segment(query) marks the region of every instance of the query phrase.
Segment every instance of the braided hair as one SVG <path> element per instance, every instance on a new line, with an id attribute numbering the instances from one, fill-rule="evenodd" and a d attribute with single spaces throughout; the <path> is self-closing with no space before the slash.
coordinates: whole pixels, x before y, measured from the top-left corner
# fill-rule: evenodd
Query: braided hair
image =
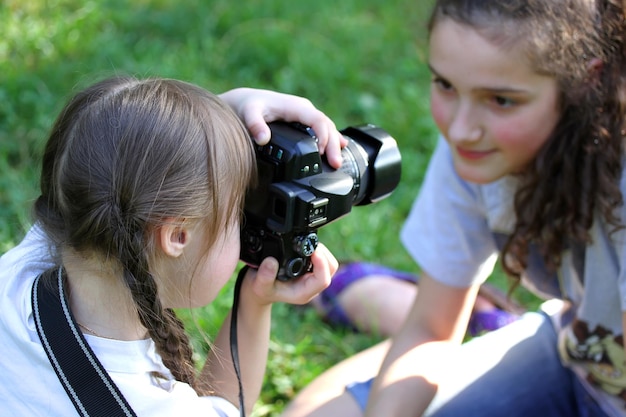
<path id="1" fill-rule="evenodd" d="M 153 230 L 171 220 L 188 221 L 198 220 L 207 230 L 206 251 L 211 248 L 240 215 L 247 186 L 253 177 L 256 165 L 251 141 L 244 127 L 233 111 L 214 95 L 192 84 L 168 79 L 136 79 L 128 77 L 116 77 L 101 81 L 83 90 L 70 100 L 55 122 L 44 151 L 41 180 L 41 194 L 35 204 L 35 219 L 44 229 L 60 254 L 66 248 L 80 253 L 95 254 L 120 266 L 121 276 L 132 297 L 139 320 L 148 331 L 164 363 L 176 379 L 194 386 L 201 395 L 208 388 L 196 386 L 196 370 L 192 356 L 192 349 L 182 323 L 172 309 L 164 307 L 151 266 L 156 254 Z"/>

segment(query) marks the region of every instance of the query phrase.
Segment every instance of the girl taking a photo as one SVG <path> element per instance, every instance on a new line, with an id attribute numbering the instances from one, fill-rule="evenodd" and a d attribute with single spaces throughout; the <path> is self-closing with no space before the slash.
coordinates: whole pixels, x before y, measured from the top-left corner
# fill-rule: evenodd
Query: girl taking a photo
<path id="1" fill-rule="evenodd" d="M 239 257 L 239 230 L 246 190 L 256 176 L 256 161 L 248 128 L 261 144 L 269 140 L 269 130 L 265 122 L 279 118 L 311 125 L 319 137 L 320 147 L 334 166 L 341 164 L 340 135 L 331 121 L 305 99 L 262 90 L 238 89 L 217 96 L 189 83 L 167 79 L 138 79 L 118 77 L 99 82 L 76 94 L 62 110 L 51 131 L 43 157 L 40 195 L 35 204 L 35 224 L 20 244 L 0 258 L 0 387 L 3 415 L 24 416 L 80 416 L 92 398 L 76 395 L 61 382 L 73 370 L 59 369 L 47 358 L 47 338 L 39 338 L 37 322 L 47 319 L 35 295 L 55 287 L 57 300 L 67 306 L 67 319 L 82 336 L 77 339 L 91 350 L 120 396 L 118 400 L 139 416 L 238 416 L 239 381 L 229 353 L 229 322 L 235 313 L 238 319 L 239 361 L 246 409 L 249 413 L 259 395 L 267 360 L 271 307 L 274 302 L 306 303 L 327 285 L 338 264 L 322 244 L 312 257 L 315 270 L 296 282 L 277 281 L 278 262 L 269 257 L 255 270 L 249 270 L 241 284 L 239 310 L 230 314 L 216 338 L 202 371 L 197 373 L 189 340 L 173 309 L 199 307 L 211 302 L 235 271 Z"/>

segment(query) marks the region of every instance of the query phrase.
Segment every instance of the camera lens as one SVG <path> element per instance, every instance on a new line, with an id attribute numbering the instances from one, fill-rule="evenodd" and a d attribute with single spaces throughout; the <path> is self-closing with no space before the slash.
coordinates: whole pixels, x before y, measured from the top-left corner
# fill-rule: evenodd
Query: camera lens
<path id="1" fill-rule="evenodd" d="M 353 205 L 357 204 L 363 199 L 369 180 L 369 172 L 367 169 L 368 155 L 360 145 L 352 139 L 348 137 L 348 145 L 341 150 L 343 160 L 339 171 L 348 174 L 354 181 L 353 187 L 354 191 L 354 196 Z"/>
<path id="2" fill-rule="evenodd" d="M 279 279 L 288 280 L 301 276 L 312 269 L 311 257 L 318 243 L 317 229 L 349 213 L 353 206 L 374 203 L 390 195 L 400 182 L 401 166 L 401 156 L 395 140 L 384 130 L 373 125 L 349 127 L 341 131 L 349 143 L 342 150 L 343 163 L 338 170 L 333 169 L 320 155 L 317 140 L 310 130 L 301 125 L 274 121 L 270 126 L 272 135 L 270 143 L 257 147 L 258 184 L 247 193 L 241 233 L 241 260 L 256 268 L 267 256 L 273 256 L 280 261 Z"/>
<path id="3" fill-rule="evenodd" d="M 397 187 L 401 176 L 401 155 L 396 142 L 386 131 L 373 125 L 364 125 L 356 127 L 348 127 L 340 132 L 348 139 L 348 145 L 342 150 L 343 162 L 340 170 L 348 174 L 353 178 L 355 191 L 353 205 L 365 205 L 373 203 L 385 198 Z"/>

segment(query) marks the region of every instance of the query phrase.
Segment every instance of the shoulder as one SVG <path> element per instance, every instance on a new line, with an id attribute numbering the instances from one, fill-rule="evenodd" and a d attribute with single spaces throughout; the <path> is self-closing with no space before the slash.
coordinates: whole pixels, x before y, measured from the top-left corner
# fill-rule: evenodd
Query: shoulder
<path id="1" fill-rule="evenodd" d="M 0 332 L 8 332 L 5 336 L 22 340 L 30 340 L 37 337 L 32 321 L 31 294 L 32 285 L 36 277 L 53 266 L 52 257 L 50 253 L 46 237 L 38 227 L 33 227 L 27 234 L 20 244 L 7 252 L 0 258 L 0 311 L 2 315 L 0 322 Z"/>
<path id="2" fill-rule="evenodd" d="M 54 264 L 54 257 L 49 240 L 41 228 L 35 225 L 27 233 L 21 242 L 16 246 L 8 251 L 0 257 L 0 285 L 14 276 L 25 274 L 37 275 L 53 266 Z"/>

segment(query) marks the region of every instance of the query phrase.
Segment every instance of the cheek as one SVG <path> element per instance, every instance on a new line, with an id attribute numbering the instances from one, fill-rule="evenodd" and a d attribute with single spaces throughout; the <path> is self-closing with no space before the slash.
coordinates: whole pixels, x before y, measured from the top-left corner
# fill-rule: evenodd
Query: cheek
<path id="1" fill-rule="evenodd" d="M 442 134 L 446 135 L 449 110 L 444 101 L 435 94 L 431 94 L 430 105 L 430 109 L 432 117 L 439 130 Z"/>
<path id="2" fill-rule="evenodd" d="M 527 161 L 533 158 L 545 143 L 553 130 L 556 122 L 554 118 L 544 118 L 540 117 L 533 117 L 519 118 L 515 120 L 509 120 L 505 123 L 500 123 L 492 125 L 491 132 L 492 136 L 497 142 L 500 148 L 507 151 L 518 159 L 526 159 Z"/>
<path id="3" fill-rule="evenodd" d="M 528 141 L 526 139 L 530 136 L 529 132 L 525 132 L 526 128 L 525 124 L 508 122 L 507 123 L 503 123 L 492 125 L 490 133 L 500 146 L 509 149 L 515 149 Z"/>
<path id="4" fill-rule="evenodd" d="M 196 307 L 205 305 L 214 300 L 231 277 L 237 266 L 239 259 L 239 254 L 240 244 L 238 230 L 235 234 L 229 235 L 227 239 L 217 243 L 203 263 L 203 267 L 195 277 L 192 286 L 192 304 Z"/>

